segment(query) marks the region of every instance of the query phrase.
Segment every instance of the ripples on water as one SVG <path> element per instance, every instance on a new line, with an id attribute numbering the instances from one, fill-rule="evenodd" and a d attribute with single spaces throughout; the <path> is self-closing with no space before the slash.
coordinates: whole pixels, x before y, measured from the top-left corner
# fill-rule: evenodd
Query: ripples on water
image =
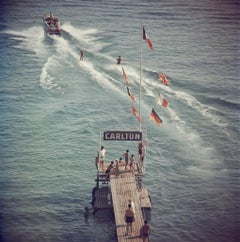
<path id="1" fill-rule="evenodd" d="M 41 15 L 49 10 L 49 2 L 43 1 L 11 3 L 3 2 L 3 13 L 1 17 L 1 92 L 1 191 L 1 241 L 116 241 L 114 218 L 111 212 L 100 212 L 85 219 L 83 215 L 84 206 L 90 206 L 92 190 L 96 174 L 94 159 L 99 146 L 99 132 L 108 128 L 137 129 L 136 119 L 131 115 L 130 104 L 120 67 L 115 64 L 117 55 L 123 56 L 123 65 L 128 75 L 132 91 L 137 98 L 139 75 L 139 51 L 140 25 L 142 19 L 155 50 L 151 52 L 143 42 L 144 61 L 143 66 L 143 100 L 142 107 L 143 127 L 147 129 L 148 141 L 145 184 L 150 191 L 153 208 L 148 218 L 153 230 L 150 241 L 238 241 L 239 206 L 237 202 L 239 197 L 238 150 L 238 128 L 239 93 L 236 87 L 239 77 L 239 7 L 236 1 L 206 1 L 199 2 L 175 2 L 144 1 L 138 2 L 118 1 L 84 2 L 72 1 L 51 3 L 51 10 L 60 17 L 64 32 L 62 38 L 45 36 L 41 24 Z M 116 158 L 129 147 L 132 153 L 138 152 L 133 144 L 106 143 L 108 159 Z M 153 106 L 164 122 L 160 129 L 149 120 L 149 113 Z M 172 83 L 171 87 L 164 86 L 156 79 L 159 69 L 167 74 Z M 169 109 L 164 109 L 160 106 L 159 95 L 164 95 L 170 102 Z M 79 62 L 79 51 L 85 49 L 85 62 Z"/>

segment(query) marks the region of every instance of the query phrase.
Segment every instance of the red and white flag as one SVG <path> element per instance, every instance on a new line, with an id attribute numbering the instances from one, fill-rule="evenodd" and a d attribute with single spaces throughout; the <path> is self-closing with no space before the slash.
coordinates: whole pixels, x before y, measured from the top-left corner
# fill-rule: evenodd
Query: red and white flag
<path id="1" fill-rule="evenodd" d="M 134 103 L 135 101 L 135 100 L 134 96 L 131 92 L 128 86 L 127 88 L 128 94 Z"/>
<path id="2" fill-rule="evenodd" d="M 168 104 L 167 98 L 166 100 L 163 96 L 162 101 L 162 105 L 163 107 L 167 107 L 169 103 Z"/>
<path id="3" fill-rule="evenodd" d="M 122 68 L 123 76 L 126 82 L 127 85 L 128 82 L 128 78 L 125 72 L 123 66 Z"/>
<path id="4" fill-rule="evenodd" d="M 153 50 L 153 45 L 145 30 L 144 26 L 143 29 L 143 40 L 147 40 L 146 41 L 150 49 Z"/>
<path id="5" fill-rule="evenodd" d="M 141 117 L 139 113 L 137 111 L 133 105 L 131 105 L 132 114 L 136 116 L 137 117 L 139 122 L 141 122 Z"/>
<path id="6" fill-rule="evenodd" d="M 159 78 L 163 84 L 165 84 L 167 86 L 171 85 L 170 81 L 168 80 L 166 75 L 160 72 L 159 73 Z"/>
<path id="7" fill-rule="evenodd" d="M 165 107 L 166 107 L 170 104 L 169 103 L 165 97 L 162 96 L 164 95 L 159 94 L 159 96 L 158 103 L 160 101 L 162 106 Z"/>

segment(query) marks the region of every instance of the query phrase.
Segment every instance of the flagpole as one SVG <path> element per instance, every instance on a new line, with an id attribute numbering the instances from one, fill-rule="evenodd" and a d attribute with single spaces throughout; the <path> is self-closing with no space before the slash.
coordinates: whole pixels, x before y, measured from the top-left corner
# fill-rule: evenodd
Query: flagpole
<path id="1" fill-rule="evenodd" d="M 142 44 L 143 32 L 143 28 L 142 19 L 141 22 L 141 37 L 140 41 L 141 39 L 140 50 L 140 74 L 139 89 L 139 114 L 141 118 L 141 89 L 142 89 L 141 87 L 142 83 L 141 85 L 142 79 Z M 141 123 L 139 120 L 139 130 L 141 133 Z"/>

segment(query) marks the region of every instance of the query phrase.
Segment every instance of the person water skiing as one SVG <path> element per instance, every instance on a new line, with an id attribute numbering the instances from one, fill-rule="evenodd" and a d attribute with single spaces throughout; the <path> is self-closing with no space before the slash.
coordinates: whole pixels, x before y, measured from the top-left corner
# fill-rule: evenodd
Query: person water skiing
<path id="1" fill-rule="evenodd" d="M 80 52 L 80 60 L 84 61 L 83 60 L 84 56 L 84 53 L 82 49 Z"/>
<path id="2" fill-rule="evenodd" d="M 122 60 L 120 55 L 117 59 L 117 64 L 121 64 L 121 60 Z"/>

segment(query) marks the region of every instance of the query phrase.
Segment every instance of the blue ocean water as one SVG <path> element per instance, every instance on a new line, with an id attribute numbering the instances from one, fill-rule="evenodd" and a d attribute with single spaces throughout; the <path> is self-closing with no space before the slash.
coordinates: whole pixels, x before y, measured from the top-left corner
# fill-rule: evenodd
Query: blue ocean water
<path id="1" fill-rule="evenodd" d="M 84 206 L 90 206 L 92 189 L 95 185 L 96 170 L 94 162 L 99 146 L 99 134 L 105 129 L 138 129 L 137 119 L 131 113 L 131 101 L 126 91 L 121 66 L 116 65 L 116 57 L 122 56 L 122 64 L 128 76 L 132 92 L 138 97 L 140 50 L 141 43 L 143 48 L 142 96 L 142 126 L 147 133 L 146 175 L 143 182 L 150 192 L 152 205 L 149 222 L 152 227 L 151 241 L 239 241 L 239 92 L 239 33 L 239 1 L 230 0 L 174 1 L 143 0 L 137 1 L 118 0 L 84 1 L 69 0 L 61 1 L 5 1 L 1 2 L 0 29 L 0 82 L 1 115 L 0 132 L 0 154 L 1 242 L 46 241 L 117 241 L 113 215 L 109 212 L 100 212 L 85 219 L 83 213 Z M 59 16 L 63 30 L 62 37 L 44 35 L 41 16 L 50 10 Z M 137 154 L 137 143 L 105 142 L 108 160 L 118 157 L 129 147 L 131 153 Z M 152 52 L 141 38 L 141 20 L 155 48 Z M 156 126 L 148 117 L 153 107 L 163 121 L 162 127 Z M 158 79 L 159 69 L 171 79 L 171 87 L 163 86 Z M 159 100 L 161 94 L 170 102 L 168 109 L 163 108 Z M 79 61 L 80 49 L 85 51 L 84 61 Z M 134 105 L 138 109 L 138 99 Z"/>

